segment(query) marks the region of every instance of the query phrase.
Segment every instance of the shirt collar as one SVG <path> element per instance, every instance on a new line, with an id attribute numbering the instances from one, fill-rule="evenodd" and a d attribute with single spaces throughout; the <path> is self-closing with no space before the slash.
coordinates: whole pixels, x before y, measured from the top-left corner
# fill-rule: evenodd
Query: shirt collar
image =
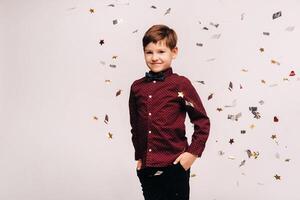
<path id="1" fill-rule="evenodd" d="M 160 72 L 164 72 L 163 73 L 165 78 L 166 77 L 170 75 L 174 73 L 173 72 L 172 67 L 170 67 L 166 69 Z M 159 73 L 159 72 L 152 72 L 151 70 L 148 72 L 154 73 L 152 74 Z"/>

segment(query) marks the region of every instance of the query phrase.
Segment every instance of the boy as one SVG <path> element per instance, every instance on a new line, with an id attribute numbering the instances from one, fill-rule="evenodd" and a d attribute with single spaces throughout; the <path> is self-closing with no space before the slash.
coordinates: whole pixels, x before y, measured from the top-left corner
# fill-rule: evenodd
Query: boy
<path id="1" fill-rule="evenodd" d="M 192 85 L 188 78 L 179 75 L 173 72 L 171 65 L 172 60 L 176 58 L 178 51 L 176 46 L 177 40 L 177 35 L 173 30 L 164 25 L 153 25 L 145 34 L 143 38 L 144 55 L 145 61 L 150 71 L 146 72 L 145 76 L 133 82 L 130 89 L 129 102 L 129 111 L 133 146 L 135 150 L 135 160 L 137 160 L 137 165 L 136 172 L 140 182 L 145 200 L 189 200 L 189 195 L 190 189 L 189 185 L 190 169 L 196 158 L 201 156 L 204 149 L 209 134 L 210 126 L 210 120 L 195 89 Z M 194 125 L 194 129 L 191 144 L 188 144 L 185 134 L 185 123 L 186 112 L 188 113 L 190 120 Z"/>

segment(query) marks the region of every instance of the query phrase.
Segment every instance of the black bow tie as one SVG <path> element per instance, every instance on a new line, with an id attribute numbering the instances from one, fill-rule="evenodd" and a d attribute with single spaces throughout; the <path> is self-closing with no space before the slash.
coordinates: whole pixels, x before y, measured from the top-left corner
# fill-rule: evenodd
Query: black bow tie
<path id="1" fill-rule="evenodd" d="M 161 81 L 164 80 L 165 76 L 164 78 L 164 74 L 161 70 L 161 72 L 154 73 L 156 72 L 149 71 L 151 72 L 147 72 L 146 71 L 145 76 L 147 79 L 148 80 L 157 80 Z"/>

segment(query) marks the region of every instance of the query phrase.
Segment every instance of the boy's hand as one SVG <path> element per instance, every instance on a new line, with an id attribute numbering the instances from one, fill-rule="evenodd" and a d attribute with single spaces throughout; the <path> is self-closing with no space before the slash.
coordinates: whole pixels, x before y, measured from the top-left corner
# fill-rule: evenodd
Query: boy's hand
<path id="1" fill-rule="evenodd" d="M 197 156 L 188 152 L 185 152 L 183 153 L 178 157 L 177 158 L 173 163 L 174 164 L 178 164 L 176 163 L 180 162 L 184 169 L 187 170 L 190 168 L 193 163 L 197 158 Z"/>
<path id="2" fill-rule="evenodd" d="M 142 160 L 140 158 L 137 162 L 137 170 L 141 170 L 140 169 L 142 165 Z"/>

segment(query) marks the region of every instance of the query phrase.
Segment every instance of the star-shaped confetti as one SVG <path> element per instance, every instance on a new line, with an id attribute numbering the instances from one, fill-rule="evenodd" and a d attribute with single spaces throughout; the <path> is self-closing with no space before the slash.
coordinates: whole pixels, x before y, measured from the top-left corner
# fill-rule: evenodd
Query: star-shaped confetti
<path id="1" fill-rule="evenodd" d="M 96 11 L 94 9 L 90 8 L 89 11 L 90 13 L 94 13 Z"/>
<path id="2" fill-rule="evenodd" d="M 234 143 L 234 139 L 231 138 L 229 141 L 230 144 L 232 145 Z"/>
<path id="3" fill-rule="evenodd" d="M 281 175 L 280 177 L 277 173 L 275 176 L 274 174 L 275 179 L 277 180 L 281 180 Z"/>
<path id="4" fill-rule="evenodd" d="M 178 97 L 179 97 L 183 98 L 184 96 L 183 92 L 178 92 Z"/>

